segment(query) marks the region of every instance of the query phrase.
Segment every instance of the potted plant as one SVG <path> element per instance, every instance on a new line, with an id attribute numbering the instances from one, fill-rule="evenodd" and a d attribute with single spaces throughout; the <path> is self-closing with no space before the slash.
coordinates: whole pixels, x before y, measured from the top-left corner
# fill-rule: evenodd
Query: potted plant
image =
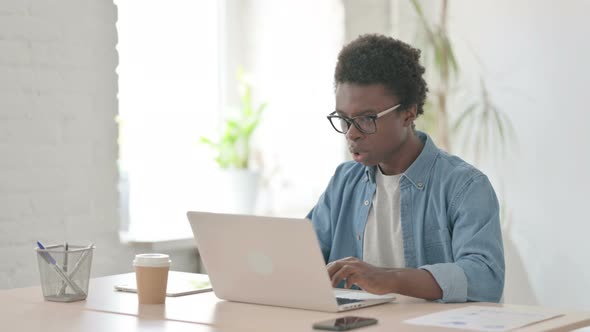
<path id="1" fill-rule="evenodd" d="M 214 159 L 221 170 L 222 175 L 221 182 L 227 189 L 227 195 L 224 199 L 227 203 L 225 211 L 231 213 L 252 214 L 255 208 L 260 172 L 251 168 L 252 153 L 251 140 L 262 119 L 262 115 L 267 105 L 266 103 L 254 104 L 252 96 L 252 86 L 245 78 L 241 70 L 238 75 L 240 106 L 237 113 L 233 116 L 228 116 L 221 126 L 219 139 L 213 139 L 206 137 L 200 137 L 200 142 L 211 147 L 215 155 Z"/>
<path id="2" fill-rule="evenodd" d="M 454 46 L 447 28 L 449 0 L 433 3 L 441 6 L 438 21 L 433 23 L 429 21 L 421 5 L 419 0 L 411 0 L 412 5 L 418 17 L 419 25 L 424 35 L 421 49 L 424 51 L 424 59 L 428 64 L 431 82 L 430 86 L 431 92 L 425 106 L 433 110 L 433 112 L 427 112 L 418 121 L 418 127 L 428 132 L 442 149 L 452 153 L 454 149 L 461 148 L 467 153 L 472 154 L 476 163 L 488 153 L 491 157 L 504 158 L 503 153 L 516 143 L 516 134 L 509 116 L 493 102 L 484 77 L 480 76 L 478 93 L 458 86 L 460 63 L 457 59 Z M 473 97 L 463 109 L 459 108 L 460 114 L 452 114 L 455 109 L 448 106 L 450 99 L 459 89 Z"/>

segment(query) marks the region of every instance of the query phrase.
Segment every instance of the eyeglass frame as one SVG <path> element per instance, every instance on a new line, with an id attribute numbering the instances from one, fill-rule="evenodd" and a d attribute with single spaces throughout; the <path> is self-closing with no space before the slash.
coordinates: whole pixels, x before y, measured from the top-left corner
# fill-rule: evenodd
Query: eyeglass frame
<path id="1" fill-rule="evenodd" d="M 334 111 L 327 116 L 327 118 L 332 126 L 338 133 L 345 134 L 350 130 L 351 124 L 355 126 L 359 131 L 365 134 L 373 134 L 377 132 L 377 125 L 376 120 L 381 117 L 399 108 L 402 104 L 401 103 L 373 115 L 361 115 L 350 118 L 343 116 L 337 114 L 338 111 Z M 374 124 L 375 130 L 372 132 L 368 132 L 359 127 L 361 126 L 356 122 L 356 118 L 368 118 L 372 120 Z M 333 118 L 336 118 L 340 120 L 344 120 L 348 125 L 348 129 L 344 132 L 343 132 L 337 128 L 332 121 Z"/>

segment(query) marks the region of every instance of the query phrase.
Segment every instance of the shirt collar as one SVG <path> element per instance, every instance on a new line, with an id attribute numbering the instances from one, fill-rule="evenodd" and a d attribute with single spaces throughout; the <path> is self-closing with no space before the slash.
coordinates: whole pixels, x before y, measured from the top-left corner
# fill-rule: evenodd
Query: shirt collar
<path id="1" fill-rule="evenodd" d="M 425 133 L 420 131 L 415 132 L 424 144 L 422 151 L 416 159 L 404 173 L 402 178 L 407 178 L 417 189 L 422 190 L 426 187 L 429 171 L 433 165 L 440 151 L 429 136 Z M 375 183 L 375 175 L 377 170 L 377 166 L 367 166 L 365 169 L 366 177 L 373 183 Z"/>

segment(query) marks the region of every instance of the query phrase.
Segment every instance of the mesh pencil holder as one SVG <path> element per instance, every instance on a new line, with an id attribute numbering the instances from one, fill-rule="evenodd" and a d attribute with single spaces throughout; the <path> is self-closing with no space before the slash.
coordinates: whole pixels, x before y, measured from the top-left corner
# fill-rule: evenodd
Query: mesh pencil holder
<path id="1" fill-rule="evenodd" d="M 67 251 L 65 245 L 53 245 L 42 248 L 36 248 L 37 258 L 43 295 L 46 301 L 67 302 L 79 301 L 87 298 L 88 290 L 94 245 L 68 245 Z"/>

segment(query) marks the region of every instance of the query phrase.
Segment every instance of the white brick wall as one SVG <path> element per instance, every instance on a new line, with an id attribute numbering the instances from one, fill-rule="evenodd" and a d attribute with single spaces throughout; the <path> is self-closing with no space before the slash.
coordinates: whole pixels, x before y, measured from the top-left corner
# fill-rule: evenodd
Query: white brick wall
<path id="1" fill-rule="evenodd" d="M 35 241 L 39 240 L 48 244 L 66 240 L 72 243 L 93 241 L 97 247 L 93 262 L 93 276 L 131 271 L 132 250 L 119 244 L 118 233 L 119 226 L 116 159 L 117 155 L 117 127 L 114 119 L 117 113 L 117 76 L 115 72 L 117 61 L 116 7 L 111 0 L 0 0 L 0 289 L 38 284 L 39 280 L 34 251 Z"/>

